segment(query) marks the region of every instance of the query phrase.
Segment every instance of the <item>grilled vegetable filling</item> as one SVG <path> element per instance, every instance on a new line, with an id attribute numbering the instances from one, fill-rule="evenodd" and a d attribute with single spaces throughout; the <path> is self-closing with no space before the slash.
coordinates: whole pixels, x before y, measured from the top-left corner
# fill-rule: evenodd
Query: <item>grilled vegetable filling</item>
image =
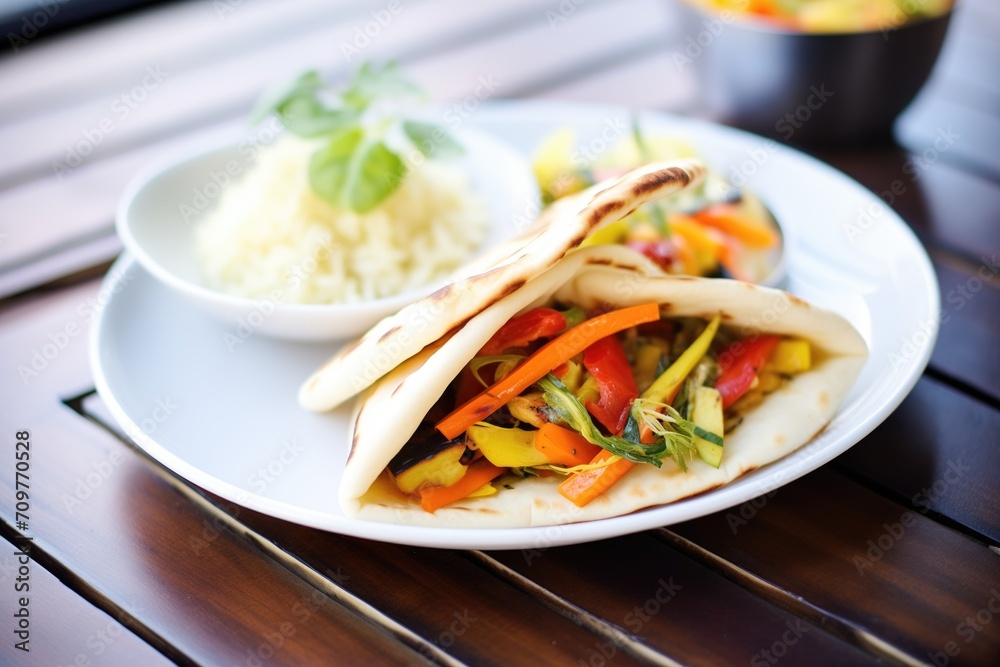
<path id="1" fill-rule="evenodd" d="M 432 512 L 460 499 L 504 492 L 493 485 L 507 476 L 560 476 L 559 492 L 581 508 L 611 488 L 636 465 L 662 466 L 667 459 L 684 471 L 694 460 L 718 468 L 724 457 L 724 437 L 739 426 L 743 415 L 796 374 L 812 368 L 812 351 L 808 341 L 758 334 L 743 338 L 720 324 L 719 316 L 709 321 L 693 318 L 662 318 L 657 304 L 646 304 L 587 316 L 577 309 L 538 308 L 514 318 L 498 331 L 445 392 L 411 440 L 389 464 L 389 471 L 400 491 L 418 498 L 425 510 Z"/>

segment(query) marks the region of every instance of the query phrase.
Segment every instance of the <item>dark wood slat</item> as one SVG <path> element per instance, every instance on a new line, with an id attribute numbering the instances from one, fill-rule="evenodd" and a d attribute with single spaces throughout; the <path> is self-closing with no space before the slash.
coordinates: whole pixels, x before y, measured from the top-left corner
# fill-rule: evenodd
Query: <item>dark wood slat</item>
<path id="1" fill-rule="evenodd" d="M 95 607 L 81 597 L 33 559 L 27 563 L 29 591 L 18 593 L 13 589 L 23 557 L 16 555 L 24 541 L 18 540 L 16 544 L 0 539 L 3 554 L 0 558 L 0 586 L 4 591 L 4 638 L 0 645 L 0 665 L 141 665 L 153 667 L 167 667 L 173 663 L 140 639 L 128 627 L 128 610 L 120 617 L 116 618 Z M 12 634 L 14 627 L 13 615 L 18 609 L 17 600 L 24 595 L 28 596 L 29 630 L 28 654 L 16 649 L 14 643 L 22 640 Z"/>
<path id="2" fill-rule="evenodd" d="M 237 508 L 209 493 L 202 492 L 209 502 L 229 510 L 234 520 L 293 556 L 312 571 L 336 583 L 471 665 L 567 664 L 591 658 L 594 647 L 604 642 L 579 626 L 543 607 L 534 596 L 526 596 L 476 566 L 462 552 L 414 548 L 344 537 L 309 529 L 243 508 Z M 83 412 L 123 438 L 128 437 L 114 421 L 99 396 L 93 393 L 82 400 Z M 628 656 L 618 656 L 616 663 L 629 664 L 634 660 Z M 512 653 L 508 645 L 515 641 L 521 650 Z"/>
<path id="3" fill-rule="evenodd" d="M 455 64 L 462 65 L 455 41 L 475 42 L 516 18 L 525 23 L 541 16 L 542 0 L 523 0 L 479 6 L 455 0 L 425 0 L 407 5 L 364 49 L 363 54 L 349 59 L 341 52 L 341 45 L 353 46 L 355 31 L 374 19 L 360 4 L 353 7 L 353 15 L 339 17 L 335 22 L 310 24 L 309 34 L 286 37 L 284 41 L 265 41 L 255 50 L 171 70 L 166 62 L 139 60 L 118 82 L 115 93 L 63 108 L 51 109 L 45 114 L 36 114 L 0 126 L 0 142 L 8 147 L 8 157 L 0 166 L 0 183 L 19 183 L 53 174 L 55 162 L 67 162 L 70 149 L 83 141 L 86 162 L 142 147 L 146 143 L 199 128 L 205 124 L 244 116 L 265 87 L 294 76 L 305 69 L 320 69 L 333 78 L 345 78 L 363 59 L 405 61 L 417 54 L 427 55 L 438 45 L 451 45 Z M 487 71 L 476 70 L 471 77 L 436 77 L 437 87 L 458 85 L 460 96 L 470 94 Z M 138 88 L 139 93 L 129 98 L 131 106 L 114 100 Z M 86 139 L 87 132 L 101 139 Z M 102 123 L 111 130 L 100 130 Z"/>
<path id="4" fill-rule="evenodd" d="M 119 199 L 130 180 L 143 168 L 176 150 L 196 150 L 218 133 L 231 129 L 238 133 L 239 122 L 211 126 L 182 137 L 149 144 L 140 149 L 84 165 L 63 179 L 52 176 L 0 192 L 0 230 L 5 236 L 0 243 L 0 271 L 6 271 L 44 259 L 65 245 L 74 245 L 85 239 L 114 234 L 114 216 Z"/>
<path id="5" fill-rule="evenodd" d="M 1000 184 L 964 172 L 941 160 L 931 163 L 932 153 L 919 157 L 902 149 L 890 147 L 874 147 L 863 152 L 827 150 L 815 152 L 817 156 L 855 179 L 878 195 L 898 213 L 914 230 L 926 246 L 960 254 L 975 262 L 983 253 L 1000 251 L 1000 231 L 994 211 L 1000 210 Z M 975 136 L 969 136 L 967 141 L 975 141 Z M 944 146 L 946 142 L 943 138 L 939 146 Z M 933 142 L 927 147 L 934 149 Z"/>
<path id="6" fill-rule="evenodd" d="M 795 664 L 834 665 L 875 663 L 876 659 L 835 638 L 810 623 L 781 610 L 677 552 L 646 533 L 575 546 L 489 553 L 489 557 L 515 573 L 587 612 L 609 619 L 622 631 L 685 665 L 768 664 L 766 652 Z"/>
<path id="7" fill-rule="evenodd" d="M 532 0 L 522 0 L 519 6 L 498 8 L 494 23 L 481 17 L 482 30 L 503 27 L 504 22 L 522 21 L 525 25 L 470 45 L 465 43 L 441 56 L 436 50 L 448 34 L 421 33 L 421 42 L 411 33 L 378 42 L 384 52 L 411 58 L 403 66 L 436 99 L 462 98 L 475 90 L 482 77 L 490 77 L 499 84 L 494 96 L 505 97 L 565 76 L 583 58 L 601 59 L 631 48 L 636 42 L 653 40 L 667 25 L 658 4 L 650 0 L 636 0 L 624 7 L 608 5 L 582 8 L 579 15 L 559 28 L 570 36 L 574 48 L 561 50 L 559 57 L 545 57 L 550 50 L 551 32 L 542 12 L 528 14 Z M 163 126 L 156 131 L 168 134 L 138 147 L 88 162 L 62 178 L 52 175 L 0 192 L 0 231 L 8 236 L 0 246 L 0 269 L 44 255 L 51 247 L 79 235 L 110 229 L 117 201 L 126 184 L 140 168 L 186 146 L 198 147 L 216 133 L 230 131 L 235 135 L 243 125 L 243 111 L 234 111 L 226 121 L 184 129 L 173 135 Z M 626 33 L 604 31 L 603 27 L 620 11 L 625 10 L 657 18 Z M 189 102 L 171 97 L 156 106 L 156 113 L 166 116 L 159 107 L 182 104 L 187 114 L 210 113 L 210 101 Z M 414 26 L 430 21 L 436 4 L 409 16 Z M 242 101 L 229 99 L 229 104 L 247 106 L 252 96 L 249 92 Z M 333 72 L 339 76 L 346 76 L 346 64 Z M 262 72 L 254 86 L 263 85 Z"/>
<path id="8" fill-rule="evenodd" d="M 72 451 L 60 450 L 58 458 L 34 463 L 32 525 L 38 546 L 66 565 L 96 593 L 120 606 L 137 608 L 134 615 L 143 627 L 136 632 L 162 650 L 171 650 L 199 664 L 241 663 L 251 654 L 263 658 L 277 652 L 290 662 L 318 664 L 338 655 L 351 662 L 381 664 L 424 663 L 422 656 L 346 609 L 262 554 L 242 537 L 217 529 L 204 514 L 148 469 L 148 465 L 119 442 L 65 409 L 65 419 L 47 413 L 45 425 L 31 428 L 34 441 L 40 446 L 53 442 L 72 443 Z M 105 482 L 91 482 L 97 489 L 69 514 L 65 497 L 86 496 L 88 479 L 99 480 L 101 470 L 112 470 Z M 2 420 L 6 430 L 19 426 Z M 10 481 L 4 475 L 3 484 L 9 491 Z"/>
<path id="9" fill-rule="evenodd" d="M 329 3 L 322 0 L 287 0 L 278 6 L 270 3 L 217 4 L 203 0 L 180 3 L 161 3 L 117 20 L 88 25 L 86 29 L 63 34 L 59 38 L 30 43 L 12 57 L 0 58 L 0 78 L 8 84 L 4 94 L 6 102 L 0 110 L 0 121 L 5 122 L 57 108 L 69 107 L 102 95 L 119 95 L 122 82 L 134 76 L 136 63 L 158 63 L 172 73 L 196 68 L 205 64 L 260 49 L 262 44 L 290 40 L 325 24 L 386 5 L 375 0 L 353 0 L 348 3 Z M 128 53 L 130 58 L 121 58 L 120 53 Z"/>
<path id="10" fill-rule="evenodd" d="M 602 640 L 568 620 L 543 607 L 533 596 L 526 596 L 476 566 L 462 552 L 406 547 L 340 536 L 303 527 L 230 504 L 209 493 L 201 492 L 208 501 L 228 511 L 235 521 L 301 562 L 302 566 L 339 585 L 469 664 L 497 665 L 570 664 L 581 659 L 586 661 Z M 114 421 L 99 396 L 93 393 L 82 400 L 83 412 L 123 438 L 128 437 Z M 616 661 L 627 665 L 634 659 L 621 655 Z M 511 653 L 509 643 L 516 642 L 521 650 Z"/>
<path id="11" fill-rule="evenodd" d="M 942 317 L 938 341 L 931 359 L 931 365 L 938 370 L 980 390 L 1000 402 L 1000 252 L 989 253 L 981 264 L 974 266 L 952 263 L 935 262 L 942 296 Z"/>
<path id="12" fill-rule="evenodd" d="M 461 552 L 399 546 L 340 536 L 302 527 L 246 510 L 239 511 L 239 520 L 318 572 L 323 574 L 460 660 L 473 665 L 557 665 L 587 662 L 600 640 L 586 630 L 543 607 L 539 601 L 511 587 L 469 561 Z M 619 655 L 614 664 L 633 665 L 641 664 L 629 655 Z"/>
<path id="13" fill-rule="evenodd" d="M 1000 412 L 924 376 L 905 401 L 882 425 L 860 443 L 837 459 L 837 464 L 878 485 L 890 490 L 917 512 L 936 511 L 1000 544 L 1000 488 L 995 481 L 1000 478 L 1000 451 L 996 446 L 1000 423 Z"/>
<path id="14" fill-rule="evenodd" d="M 122 244 L 114 231 L 109 229 L 106 233 L 82 239 L 77 244 L 67 244 L 61 249 L 53 249 L 48 253 L 34 261 L 29 261 L 19 266 L 0 271 L 0 300 L 16 295 L 37 287 L 54 283 L 75 273 L 89 270 L 95 267 L 110 263 L 122 250 Z"/>
<path id="15" fill-rule="evenodd" d="M 966 619 L 975 616 L 989 605 L 994 598 L 1000 598 L 1000 558 L 984 546 L 845 479 L 826 467 L 743 506 L 670 528 L 673 532 L 734 566 L 734 577 L 774 586 L 822 612 L 838 618 L 904 651 L 911 660 L 926 662 L 950 649 L 960 651 L 948 664 L 991 665 L 1000 653 L 1000 623 L 986 623 L 973 632 Z"/>
<path id="16" fill-rule="evenodd" d="M 207 492 L 199 491 L 207 500 L 229 514 L 241 528 L 255 531 L 262 543 L 273 542 L 274 548 L 289 553 L 306 568 L 352 593 L 461 660 L 475 665 L 566 664 L 591 657 L 593 647 L 603 642 L 585 630 L 540 605 L 538 600 L 523 594 L 474 565 L 461 552 L 405 547 L 346 537 L 310 529 L 235 506 Z M 100 397 L 93 393 L 82 399 L 82 411 L 121 437 L 128 437 L 114 421 Z M 616 659 L 616 664 L 631 664 L 633 659 L 627 656 Z M 512 654 L 508 646 L 515 641 L 521 650 Z"/>
<path id="17" fill-rule="evenodd" d="M 895 129 L 896 135 L 901 144 L 914 151 L 919 152 L 932 145 L 942 130 L 952 130 L 965 140 L 956 141 L 953 147 L 941 157 L 945 161 L 982 174 L 994 180 L 1000 180 L 1000 114 L 971 106 L 960 100 L 954 100 L 934 82 L 930 82 L 896 125 Z"/>
<path id="18" fill-rule="evenodd" d="M 251 654 L 280 654 L 281 663 L 318 664 L 337 658 L 357 664 L 425 663 L 425 658 L 370 621 L 351 612 L 262 553 L 241 536 L 215 528 L 202 509 L 185 498 L 161 473 L 103 429 L 83 419 L 57 400 L 88 380 L 84 336 L 78 336 L 25 388 L 11 365 L 0 388 L 0 399 L 9 408 L 0 415 L 0 428 L 7 434 L 29 428 L 33 440 L 31 530 L 36 546 L 72 572 L 91 599 L 104 599 L 119 607 L 133 608 L 137 634 L 158 649 L 203 664 L 242 664 Z M 5 310 L 0 328 L 0 348 L 12 356 L 31 349 L 66 322 L 75 305 L 94 293 L 97 284 L 91 283 Z M 13 466 L 4 466 L 0 474 L 2 516 L 13 516 Z"/>

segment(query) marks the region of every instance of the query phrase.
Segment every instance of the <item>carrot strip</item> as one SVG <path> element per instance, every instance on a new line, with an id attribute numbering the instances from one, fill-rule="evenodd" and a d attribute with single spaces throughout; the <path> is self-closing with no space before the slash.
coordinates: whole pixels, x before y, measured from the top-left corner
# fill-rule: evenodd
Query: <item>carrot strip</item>
<path id="1" fill-rule="evenodd" d="M 457 408 L 436 424 L 437 430 L 450 439 L 458 436 L 474 424 L 484 419 L 543 377 L 553 369 L 583 351 L 597 340 L 637 325 L 659 319 L 659 308 L 657 304 L 651 303 L 620 309 L 596 316 L 574 327 L 540 348 L 513 371 L 478 395 Z"/>
<path id="2" fill-rule="evenodd" d="M 584 507 L 615 484 L 637 464 L 626 459 L 619 459 L 609 465 L 604 467 L 573 474 L 567 477 L 558 487 L 559 493 L 579 507 Z M 589 463 L 601 463 L 615 455 L 610 452 L 602 449 Z"/>
<path id="3" fill-rule="evenodd" d="M 747 215 L 731 204 L 716 204 L 694 214 L 694 218 L 704 225 L 716 228 L 739 240 L 749 247 L 764 248 L 773 246 L 777 241 L 777 236 L 774 230 L 765 222 Z"/>
<path id="4" fill-rule="evenodd" d="M 549 461 L 553 463 L 570 467 L 589 463 L 602 449 L 586 440 L 583 436 L 575 431 L 547 422 L 535 433 L 534 447 L 547 456 Z"/>
<path id="5" fill-rule="evenodd" d="M 722 243 L 714 238 L 707 232 L 705 227 L 692 217 L 680 214 L 671 214 L 670 219 L 670 226 L 675 235 L 686 240 L 694 255 L 698 269 L 698 274 L 702 275 L 717 268 L 719 255 Z"/>
<path id="6" fill-rule="evenodd" d="M 433 513 L 440 508 L 464 498 L 503 473 L 503 469 L 495 466 L 486 459 L 482 458 L 471 463 L 466 473 L 457 483 L 447 487 L 428 487 L 420 490 L 421 506 L 427 512 Z"/>

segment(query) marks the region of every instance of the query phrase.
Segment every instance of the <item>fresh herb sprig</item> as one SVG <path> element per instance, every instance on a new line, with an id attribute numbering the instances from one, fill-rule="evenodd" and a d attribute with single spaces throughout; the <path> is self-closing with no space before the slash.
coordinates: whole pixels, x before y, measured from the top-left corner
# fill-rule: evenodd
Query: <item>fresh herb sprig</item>
<path id="1" fill-rule="evenodd" d="M 543 391 L 543 399 L 570 428 L 579 432 L 586 440 L 603 448 L 620 457 L 639 463 L 648 463 L 657 467 L 662 466 L 662 460 L 667 448 L 662 440 L 648 445 L 616 436 L 604 436 L 594 423 L 586 409 L 576 396 L 555 376 L 550 373 L 536 383 Z"/>
<path id="2" fill-rule="evenodd" d="M 686 419 L 672 406 L 638 397 L 633 403 L 626 426 L 621 436 L 607 436 L 601 433 L 580 401 L 557 377 L 550 373 L 536 383 L 543 391 L 543 399 L 569 427 L 579 432 L 586 440 L 607 450 L 613 454 L 637 463 L 647 463 L 660 468 L 665 458 L 672 458 L 684 472 L 687 468 L 687 460 L 696 454 L 694 439 L 696 435 L 722 447 L 723 442 L 719 436 L 704 430 Z M 641 426 L 648 428 L 655 437 L 653 443 L 642 443 L 640 438 Z"/>
<path id="3" fill-rule="evenodd" d="M 312 154 L 309 165 L 309 181 L 314 193 L 338 207 L 360 213 L 372 210 L 399 188 L 410 167 L 404 158 L 405 142 L 426 158 L 441 158 L 461 154 L 462 148 L 441 126 L 404 117 L 402 109 L 424 100 L 423 92 L 401 73 L 393 62 L 379 67 L 365 62 L 346 86 L 338 90 L 325 83 L 316 71 L 309 71 L 262 98 L 252 115 L 251 122 L 255 124 L 274 113 L 290 133 L 306 138 L 323 140 L 321 146 Z"/>

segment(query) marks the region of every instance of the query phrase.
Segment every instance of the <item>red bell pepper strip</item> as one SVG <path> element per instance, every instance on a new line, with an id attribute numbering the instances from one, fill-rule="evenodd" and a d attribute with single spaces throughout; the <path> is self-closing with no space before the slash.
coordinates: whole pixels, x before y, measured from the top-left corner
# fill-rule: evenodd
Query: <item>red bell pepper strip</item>
<path id="1" fill-rule="evenodd" d="M 565 316 L 561 312 L 548 308 L 536 308 L 510 320 L 495 333 L 480 351 L 478 356 L 491 356 L 501 354 L 504 350 L 515 347 L 522 347 L 540 338 L 547 338 L 555 336 L 566 329 L 567 323 Z"/>
<path id="2" fill-rule="evenodd" d="M 758 373 L 772 353 L 781 338 L 771 335 L 762 335 L 753 339 L 749 338 L 735 341 L 716 358 L 723 371 L 716 383 L 715 388 L 720 392 L 724 409 L 729 407 L 749 389 Z"/>
<path id="3" fill-rule="evenodd" d="M 600 394 L 600 400 L 596 403 L 588 402 L 585 406 L 590 413 L 613 434 L 620 434 L 625 426 L 631 404 L 640 395 L 624 349 L 617 337 L 612 335 L 601 339 L 591 345 L 584 351 L 583 360 L 584 367 L 595 378 Z"/>
<path id="4" fill-rule="evenodd" d="M 450 439 L 456 437 L 473 424 L 484 419 L 557 367 L 602 338 L 641 324 L 659 319 L 659 306 L 653 303 L 619 309 L 598 315 L 570 329 L 541 347 L 513 371 L 477 396 L 463 404 L 435 424 L 436 429 Z"/>

